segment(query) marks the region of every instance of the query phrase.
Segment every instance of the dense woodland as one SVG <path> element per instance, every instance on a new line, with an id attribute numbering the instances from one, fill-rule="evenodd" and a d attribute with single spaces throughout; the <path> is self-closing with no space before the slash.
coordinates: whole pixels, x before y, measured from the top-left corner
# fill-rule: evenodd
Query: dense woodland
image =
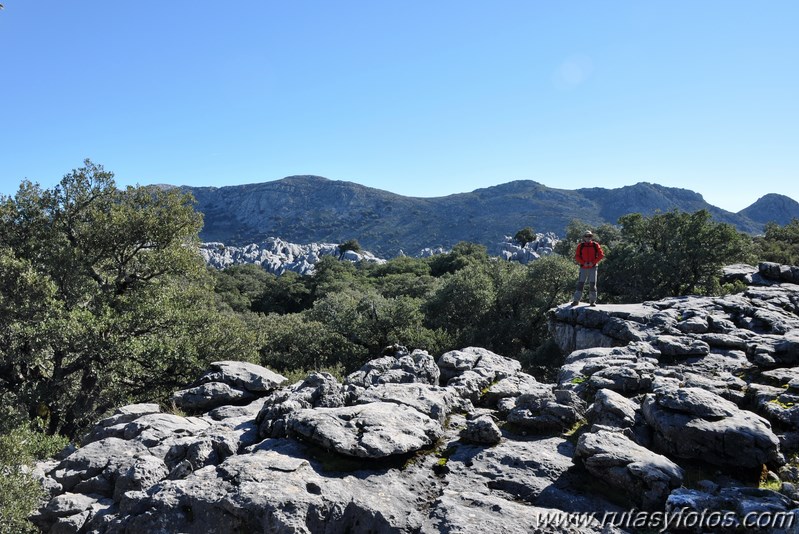
<path id="1" fill-rule="evenodd" d="M 448 253 L 422 259 L 399 257 L 382 264 L 355 264 L 324 256 L 312 277 L 289 273 L 276 277 L 251 264 L 215 272 L 205 266 L 197 251 L 202 218 L 187 194 L 148 187 L 117 188 L 111 173 L 88 161 L 49 190 L 24 181 L 15 196 L 0 198 L 0 522 L 0 532 L 29 529 L 24 518 L 37 501 L 36 485 L 19 465 L 49 455 L 69 441 L 76 442 L 92 423 L 122 404 L 155 400 L 168 409 L 169 394 L 195 379 L 212 360 L 235 359 L 259 363 L 292 378 L 320 369 L 342 376 L 394 344 L 426 350 L 435 357 L 447 350 L 477 345 L 520 360 L 528 372 L 551 379 L 562 357 L 548 336 L 546 310 L 570 300 L 578 272 L 571 255 L 586 225 L 574 220 L 553 255 L 525 265 L 490 257 L 483 246 L 462 241 Z M 600 302 L 632 302 L 686 294 L 720 294 L 742 290 L 741 286 L 719 283 L 722 265 L 766 261 L 799 264 L 799 219 L 784 226 L 769 223 L 763 236 L 752 238 L 726 224 L 714 222 L 705 210 L 690 214 L 674 211 L 647 217 L 632 213 L 594 231 L 607 254 L 600 271 Z M 531 232 L 519 231 L 521 241 Z"/>

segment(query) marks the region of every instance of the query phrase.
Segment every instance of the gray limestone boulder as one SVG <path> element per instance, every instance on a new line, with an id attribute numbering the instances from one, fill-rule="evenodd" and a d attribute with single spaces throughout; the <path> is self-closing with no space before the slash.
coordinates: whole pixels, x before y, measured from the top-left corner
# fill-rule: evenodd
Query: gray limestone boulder
<path id="1" fill-rule="evenodd" d="M 286 378 L 266 368 L 252 363 L 240 361 L 218 361 L 210 363 L 210 370 L 198 379 L 195 385 L 210 383 L 224 383 L 236 389 L 257 393 L 268 393 L 286 382 Z"/>
<path id="2" fill-rule="evenodd" d="M 658 361 L 655 357 L 661 355 L 648 343 L 634 343 L 624 347 L 586 349 L 576 351 L 567 356 L 557 378 L 561 388 L 572 388 L 582 395 L 589 396 L 595 391 L 601 389 L 611 389 L 618 392 L 630 394 L 651 391 L 655 372 L 658 367 Z"/>
<path id="3" fill-rule="evenodd" d="M 758 273 L 758 268 L 748 264 L 732 264 L 723 267 L 722 272 L 722 280 L 724 283 L 728 283 L 736 281 L 741 281 L 748 285 L 753 284 L 753 276 Z"/>
<path id="4" fill-rule="evenodd" d="M 180 478 L 188 473 L 209 465 L 217 465 L 229 457 L 237 453 L 240 448 L 253 444 L 256 440 L 242 441 L 240 432 L 232 431 L 216 430 L 211 433 L 206 433 L 193 439 L 176 440 L 165 454 L 163 460 L 168 467 L 170 479 Z"/>
<path id="5" fill-rule="evenodd" d="M 442 355 L 437 362 L 441 372 L 441 382 L 447 386 L 455 389 L 462 396 L 476 403 L 484 392 L 494 383 L 515 375 L 522 369 L 519 361 L 504 357 L 482 348 L 474 347 L 468 347 L 461 350 L 450 351 Z"/>
<path id="6" fill-rule="evenodd" d="M 331 374 L 323 373 L 311 373 L 306 379 L 290 387 L 272 394 L 266 399 L 255 420 L 259 427 L 259 435 L 263 437 L 285 437 L 287 430 L 286 424 L 289 416 L 298 410 L 319 407 L 339 407 L 347 405 L 347 395 L 345 390 Z"/>
<path id="7" fill-rule="evenodd" d="M 799 516 L 799 511 L 789 497 L 774 491 L 750 487 L 730 486 L 711 492 L 696 489 L 682 488 L 675 489 L 669 496 L 665 505 L 665 511 L 672 518 L 668 526 L 669 531 L 698 530 L 705 532 L 761 532 L 782 533 L 794 532 Z M 702 524 L 696 518 L 705 518 L 706 523 Z M 764 521 L 759 527 L 756 521 Z M 768 521 L 775 521 L 770 526 Z"/>
<path id="8" fill-rule="evenodd" d="M 513 515 L 514 520 L 506 522 L 505 528 L 535 532 L 533 512 L 540 508 L 570 512 L 592 512 L 617 509 L 600 496 L 585 493 L 585 474 L 576 469 L 573 460 L 575 445 L 562 436 L 520 440 L 509 436 L 493 446 L 467 444 L 459 441 L 449 443 L 447 464 L 448 472 L 441 495 L 449 495 L 453 500 L 438 501 L 431 506 L 431 517 L 437 517 L 436 524 L 447 525 L 441 521 L 450 520 L 455 525 L 469 524 L 481 532 L 491 532 L 486 528 L 479 528 L 480 519 L 498 525 L 501 518 L 511 520 L 503 514 L 518 512 L 512 504 L 525 504 L 528 510 L 526 517 Z M 468 514 L 461 515 L 462 509 L 471 505 L 471 521 Z M 597 532 L 593 528 L 585 532 Z M 484 504 L 491 502 L 494 506 Z"/>
<path id="9" fill-rule="evenodd" d="M 205 411 L 225 405 L 240 403 L 246 403 L 256 398 L 255 394 L 249 391 L 242 389 L 237 389 L 223 382 L 209 382 L 183 390 L 175 392 L 172 397 L 172 402 L 180 408 L 194 412 L 199 411 Z"/>
<path id="10" fill-rule="evenodd" d="M 554 385 L 540 384 L 538 391 L 534 393 L 528 393 L 512 399 L 507 399 L 508 403 L 503 403 L 503 407 L 507 412 L 507 422 L 525 429 L 529 429 L 537 432 L 564 431 L 570 428 L 585 417 L 586 405 L 574 391 L 559 389 Z"/>
<path id="11" fill-rule="evenodd" d="M 494 419 L 489 415 L 485 414 L 469 419 L 465 428 L 461 431 L 460 436 L 463 441 L 478 444 L 493 445 L 499 443 L 502 438 L 502 434 Z"/>
<path id="12" fill-rule="evenodd" d="M 50 474 L 63 488 L 67 492 L 94 494 L 110 497 L 114 494 L 114 485 L 122 473 L 126 472 L 136 461 L 139 456 L 147 452 L 147 448 L 138 441 L 127 441 L 112 437 L 90 443 L 80 448 L 59 463 Z"/>
<path id="13" fill-rule="evenodd" d="M 636 423 L 640 407 L 640 405 L 612 390 L 606 389 L 598 390 L 593 403 L 589 408 L 587 412 L 588 421 L 593 424 L 621 429 L 632 428 Z"/>
<path id="14" fill-rule="evenodd" d="M 394 355 L 372 360 L 366 364 L 359 370 L 347 376 L 345 383 L 365 388 L 376 384 L 393 383 L 420 383 L 438 385 L 439 381 L 440 371 L 432 357 L 426 351 L 416 350 L 409 354 L 404 347 L 399 347 Z"/>
<path id="15" fill-rule="evenodd" d="M 165 481 L 146 492 L 129 492 L 119 507 L 126 511 L 109 530 L 117 532 L 178 532 L 190 534 L 213 532 L 326 532 L 332 534 L 351 532 L 420 532 L 426 515 L 420 509 L 420 503 L 432 501 L 440 491 L 428 468 L 411 464 L 406 470 L 357 471 L 352 473 L 323 473 L 319 465 L 306 459 L 305 447 L 290 440 L 265 440 L 248 453 L 231 457 L 215 468 L 207 467 L 193 473 L 185 479 Z"/>
<path id="16" fill-rule="evenodd" d="M 685 471 L 667 458 L 638 445 L 620 433 L 604 431 L 594 433 L 586 433 L 579 438 L 574 458 L 575 462 L 582 464 L 591 474 L 610 486 L 625 493 L 634 504 L 646 510 L 657 510 L 664 504 L 672 489 L 681 487 Z"/>
<path id="17" fill-rule="evenodd" d="M 771 421 L 791 430 L 799 430 L 799 381 L 794 377 L 778 386 L 752 383 L 749 387 L 749 395 L 754 400 L 756 412 Z M 778 374 L 785 376 L 786 372 Z"/>
<path id="18" fill-rule="evenodd" d="M 678 374 L 679 378 L 678 385 L 687 388 L 701 388 L 732 402 L 739 406 L 743 405 L 746 401 L 750 385 L 744 380 L 739 377 L 728 372 L 712 373 L 703 374 L 691 372 L 683 372 Z"/>
<path id="19" fill-rule="evenodd" d="M 138 456 L 124 472 L 120 472 L 114 488 L 113 500 L 119 502 L 124 493 L 130 491 L 141 491 L 149 488 L 162 480 L 166 479 L 169 474 L 169 469 L 163 459 L 147 454 L 142 454 Z"/>
<path id="20" fill-rule="evenodd" d="M 799 363 L 799 329 L 791 329 L 784 334 L 781 339 L 777 340 L 774 346 L 774 351 L 775 359 L 781 364 L 795 365 Z"/>
<path id="21" fill-rule="evenodd" d="M 113 500 L 96 495 L 87 495 L 79 493 L 64 493 L 53 498 L 32 517 L 31 521 L 43 531 L 55 533 L 70 533 L 86 532 L 85 526 L 98 514 L 114 505 Z"/>
<path id="22" fill-rule="evenodd" d="M 568 354 L 574 351 L 590 348 L 621 346 L 633 342 L 646 340 L 649 336 L 647 325 L 651 322 L 658 310 L 643 304 L 624 304 L 622 305 L 604 305 L 594 308 L 582 306 L 574 307 L 566 305 L 550 310 L 548 317 L 551 333 L 563 353 Z"/>
<path id="23" fill-rule="evenodd" d="M 185 410 L 194 412 L 201 411 L 207 411 L 218 407 L 234 404 L 245 404 L 260 396 L 265 395 L 287 381 L 284 377 L 265 368 L 248 362 L 234 361 L 219 361 L 210 363 L 210 369 L 188 388 L 174 393 L 172 399 L 175 405 Z"/>
<path id="24" fill-rule="evenodd" d="M 98 422 L 80 441 L 83 445 L 109 437 L 123 438 L 125 426 L 141 416 L 160 413 L 160 407 L 154 403 L 142 403 L 140 404 L 128 405 L 117 409 L 112 416 L 106 418 Z"/>
<path id="25" fill-rule="evenodd" d="M 245 405 L 227 405 L 216 408 L 207 413 L 206 417 L 213 421 L 227 424 L 232 423 L 236 424 L 245 421 L 254 420 L 257 415 L 267 401 L 267 397 L 261 397 Z"/>
<path id="26" fill-rule="evenodd" d="M 366 404 L 376 402 L 387 402 L 410 407 L 443 424 L 449 415 L 456 412 L 473 412 L 473 407 L 470 401 L 461 397 L 450 388 L 418 383 L 410 384 L 380 384 L 367 389 L 357 397 L 356 404 Z"/>
<path id="27" fill-rule="evenodd" d="M 432 445 L 442 433 L 441 425 L 436 421 L 416 410 L 407 406 L 384 402 L 377 402 L 350 407 L 303 409 L 291 414 L 287 422 L 287 428 L 290 435 L 312 442 L 328 450 L 333 450 L 343 455 L 364 458 L 382 458 L 414 452 Z"/>
<path id="28" fill-rule="evenodd" d="M 796 266 L 780 265 L 782 264 L 771 262 L 761 262 L 758 266 L 758 270 L 760 274 L 769 279 L 777 281 L 795 283 L 799 283 L 799 279 L 796 275 L 799 270 Z"/>
<path id="29" fill-rule="evenodd" d="M 125 425 L 123 436 L 125 440 L 132 440 L 140 442 L 148 447 L 155 447 L 165 440 L 180 437 L 195 436 L 207 429 L 211 426 L 209 422 L 201 418 L 195 417 L 185 417 L 173 414 L 157 413 L 142 416 Z"/>
<path id="30" fill-rule="evenodd" d="M 710 350 L 710 346 L 702 340 L 683 336 L 660 335 L 653 344 L 664 356 L 678 357 L 695 356 L 700 356 L 709 354 Z"/>
<path id="31" fill-rule="evenodd" d="M 716 465 L 737 466 L 743 468 L 755 468 L 765 464 L 783 464 L 784 460 L 779 449 L 779 442 L 768 421 L 749 411 L 741 410 L 734 404 L 708 391 L 698 388 L 669 389 L 646 396 L 642 404 L 642 410 L 646 421 L 653 429 L 658 446 L 666 453 L 681 458 L 701 460 Z"/>
<path id="32" fill-rule="evenodd" d="M 489 407 L 496 407 L 499 401 L 503 399 L 520 396 L 529 393 L 534 393 L 538 388 L 538 382 L 533 376 L 520 372 L 515 375 L 504 378 L 490 385 L 487 391 L 479 398 L 481 405 Z"/>

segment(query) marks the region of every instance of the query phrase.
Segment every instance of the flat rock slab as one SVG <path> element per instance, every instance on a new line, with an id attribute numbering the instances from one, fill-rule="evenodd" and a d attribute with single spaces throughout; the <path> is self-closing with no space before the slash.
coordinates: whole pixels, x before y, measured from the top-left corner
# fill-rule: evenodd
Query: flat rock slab
<path id="1" fill-rule="evenodd" d="M 288 422 L 289 433 L 347 456 L 366 458 L 380 458 L 411 453 L 432 445 L 443 431 L 440 424 L 426 415 L 410 407 L 386 402 L 378 402 L 350 407 L 303 409 L 291 415 Z"/>
<path id="2" fill-rule="evenodd" d="M 658 396 L 658 404 L 673 411 L 695 415 L 707 419 L 715 419 L 732 416 L 739 411 L 738 407 L 733 403 L 724 399 L 709 391 L 699 388 L 678 388 Z"/>
<path id="3" fill-rule="evenodd" d="M 380 402 L 386 402 L 408 406 L 438 421 L 442 424 L 449 415 L 454 412 L 471 412 L 473 408 L 471 402 L 457 395 L 451 388 L 447 388 L 425 384 L 413 383 L 415 384 L 383 384 L 371 387 L 358 397 L 357 403 L 362 404 Z"/>
<path id="4" fill-rule="evenodd" d="M 210 363 L 210 370 L 198 380 L 198 384 L 213 382 L 222 382 L 235 388 L 258 393 L 269 392 L 287 381 L 286 377 L 253 363 L 238 361 L 218 361 Z"/>
<path id="5" fill-rule="evenodd" d="M 172 399 L 175 404 L 181 408 L 188 410 L 208 410 L 229 404 L 244 403 L 252 400 L 256 397 L 253 392 L 242 389 L 237 389 L 223 382 L 207 382 L 198 386 L 176 392 L 173 394 Z"/>

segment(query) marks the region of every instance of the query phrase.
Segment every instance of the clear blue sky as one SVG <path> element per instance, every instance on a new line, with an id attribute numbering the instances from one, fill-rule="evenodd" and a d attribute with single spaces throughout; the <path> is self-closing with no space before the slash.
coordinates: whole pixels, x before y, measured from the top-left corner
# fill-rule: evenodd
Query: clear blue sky
<path id="1" fill-rule="evenodd" d="M 87 157 L 116 173 L 118 184 L 227 185 L 269 181 L 296 174 L 314 174 L 414 196 L 440 196 L 527 178 L 555 188 L 618 187 L 644 181 L 699 191 L 713 205 L 736 212 L 770 191 L 799 199 L 799 4 L 795 1 L 479 1 L 467 0 L 207 1 L 3 0 L 0 28 L 0 193 L 13 194 L 24 177 L 50 187 Z"/>

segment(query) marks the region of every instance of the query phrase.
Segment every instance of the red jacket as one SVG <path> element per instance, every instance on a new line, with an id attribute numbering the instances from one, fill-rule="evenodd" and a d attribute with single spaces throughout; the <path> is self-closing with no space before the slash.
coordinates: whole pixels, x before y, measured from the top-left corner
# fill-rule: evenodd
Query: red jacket
<path id="1" fill-rule="evenodd" d="M 577 245 L 575 256 L 575 261 L 583 268 L 591 268 L 596 266 L 604 257 L 604 252 L 599 244 L 592 240 L 588 242 L 582 242 Z"/>

